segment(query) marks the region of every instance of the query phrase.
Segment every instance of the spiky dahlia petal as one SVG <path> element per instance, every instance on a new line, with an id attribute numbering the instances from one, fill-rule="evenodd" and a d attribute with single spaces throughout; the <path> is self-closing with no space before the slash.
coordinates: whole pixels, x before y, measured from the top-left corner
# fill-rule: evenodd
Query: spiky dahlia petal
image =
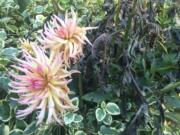
<path id="1" fill-rule="evenodd" d="M 20 42 L 21 46 L 20 47 L 22 48 L 23 52 L 27 52 L 32 55 L 34 55 L 33 49 L 32 46 L 38 44 L 35 42 L 31 42 L 27 39 L 20 39 Z"/>
<path id="2" fill-rule="evenodd" d="M 34 53 L 33 57 L 30 53 L 26 52 L 25 51 L 24 60 L 16 59 L 19 64 L 12 67 L 19 71 L 19 74 L 11 73 L 9 74 L 15 79 L 8 84 L 12 88 L 11 92 L 19 94 L 19 99 L 16 100 L 23 105 L 27 105 L 28 107 L 22 110 L 18 110 L 17 117 L 24 117 L 36 110 L 37 112 L 37 120 L 38 118 L 37 124 L 42 123 L 45 118 L 45 111 L 48 115 L 46 121 L 48 123 L 53 122 L 57 122 L 62 124 L 62 119 L 64 112 L 77 109 L 75 107 L 68 96 L 70 94 L 70 90 L 67 85 L 72 79 L 66 79 L 71 77 L 71 74 L 76 71 L 68 71 L 63 63 L 62 58 L 62 54 L 59 54 L 56 58 L 52 58 L 51 53 L 49 57 L 45 54 L 45 51 L 36 45 L 31 45 Z"/>
<path id="3" fill-rule="evenodd" d="M 65 14 L 65 18 L 64 20 L 55 15 L 52 16 L 52 21 L 47 24 L 44 28 L 44 31 L 41 38 L 38 39 L 41 44 L 47 49 L 47 48 L 51 49 L 51 51 L 59 52 L 63 52 L 63 59 L 68 66 L 69 66 L 71 61 L 74 62 L 75 62 L 80 58 L 78 57 L 83 56 L 83 47 L 85 43 L 86 42 L 90 44 L 91 46 L 91 44 L 86 35 L 87 30 L 95 29 L 95 27 L 82 27 L 78 26 L 77 16 L 75 12 L 72 9 L 70 13 L 66 12 Z"/>

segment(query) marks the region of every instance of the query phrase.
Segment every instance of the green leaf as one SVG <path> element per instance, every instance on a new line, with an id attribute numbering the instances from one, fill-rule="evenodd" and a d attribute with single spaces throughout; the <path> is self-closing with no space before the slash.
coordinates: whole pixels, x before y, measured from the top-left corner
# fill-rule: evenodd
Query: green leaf
<path id="1" fill-rule="evenodd" d="M 46 130 L 42 132 L 43 133 L 38 135 L 52 135 L 52 133 L 51 133 L 47 130 Z"/>
<path id="2" fill-rule="evenodd" d="M 24 130 L 27 126 L 27 124 L 24 120 L 20 120 L 16 119 L 16 123 L 15 127 L 18 129 Z"/>
<path id="3" fill-rule="evenodd" d="M 74 134 L 77 135 L 88 135 L 83 131 L 78 131 Z"/>
<path id="4" fill-rule="evenodd" d="M 171 112 L 166 112 L 165 115 L 166 118 L 178 124 L 180 124 L 180 114 L 179 113 Z"/>
<path id="5" fill-rule="evenodd" d="M 64 5 L 69 5 L 68 2 L 69 4 L 70 0 L 61 0 L 60 2 Z"/>
<path id="6" fill-rule="evenodd" d="M 23 135 L 32 135 L 36 130 L 37 128 L 35 120 L 34 122 L 33 122 L 25 128 Z"/>
<path id="7" fill-rule="evenodd" d="M 19 52 L 17 48 L 9 47 L 10 48 L 6 48 L 2 50 L 1 55 L 9 59 L 13 59 L 17 56 Z"/>
<path id="8" fill-rule="evenodd" d="M 3 29 L 1 30 L 0 28 L 0 49 L 4 48 L 5 42 L 6 37 L 7 38 L 5 30 Z"/>
<path id="9" fill-rule="evenodd" d="M 29 4 L 31 3 L 31 0 L 26 1 L 28 0 L 17 0 L 18 4 L 20 8 L 19 7 L 20 12 L 23 12 L 26 8 L 28 5 Z"/>
<path id="10" fill-rule="evenodd" d="M 70 124 L 74 121 L 75 117 L 75 115 L 73 113 L 69 112 L 67 113 L 66 113 L 64 117 L 64 121 L 66 125 Z"/>
<path id="11" fill-rule="evenodd" d="M 180 81 L 176 82 L 172 82 L 167 85 L 162 89 L 160 90 L 162 94 L 165 93 L 167 93 L 174 90 L 175 88 L 180 86 Z"/>
<path id="12" fill-rule="evenodd" d="M 9 135 L 9 127 L 7 125 L 1 124 L 0 127 L 0 135 Z"/>
<path id="13" fill-rule="evenodd" d="M 11 61 L 9 59 L 5 58 L 0 58 L 0 67 L 7 66 L 7 64 Z"/>
<path id="14" fill-rule="evenodd" d="M 9 105 L 7 101 L 3 100 L 1 100 L 0 103 L 0 120 L 4 121 L 5 122 L 9 121 L 11 117 L 10 112 L 11 110 Z"/>
<path id="15" fill-rule="evenodd" d="M 85 94 L 82 98 L 83 100 L 92 102 L 99 103 L 103 101 L 112 99 L 113 96 L 112 93 L 106 93 L 101 90 L 96 90 L 98 91 L 91 92 L 87 94 Z"/>
<path id="16" fill-rule="evenodd" d="M 114 120 L 111 125 L 111 126 L 116 128 L 118 132 L 120 132 L 124 131 L 126 127 L 124 123 L 120 122 L 121 121 Z"/>
<path id="17" fill-rule="evenodd" d="M 106 111 L 104 109 L 98 108 L 97 108 L 95 112 L 96 117 L 97 121 L 102 121 L 106 116 Z"/>
<path id="18" fill-rule="evenodd" d="M 75 114 L 74 121 L 76 123 L 78 123 L 82 121 L 83 119 L 83 117 L 81 115 Z"/>
<path id="19" fill-rule="evenodd" d="M 106 105 L 107 104 L 103 101 L 102 103 L 101 101 L 101 108 L 105 109 Z"/>
<path id="20" fill-rule="evenodd" d="M 169 96 L 165 96 L 165 103 L 170 107 L 171 107 L 175 108 L 180 109 L 180 98 L 176 96 L 171 97 Z"/>
<path id="21" fill-rule="evenodd" d="M 106 116 L 104 120 L 103 121 L 104 124 L 107 125 L 111 125 L 112 121 L 112 116 L 110 114 L 106 114 Z"/>
<path id="22" fill-rule="evenodd" d="M 137 135 L 151 135 L 152 131 L 151 130 L 143 129 L 138 129 L 137 131 Z"/>
<path id="23" fill-rule="evenodd" d="M 107 127 L 103 125 L 103 126 L 100 127 L 100 133 L 104 135 L 118 135 L 118 133 L 115 129 Z"/>
<path id="24" fill-rule="evenodd" d="M 79 99 L 76 97 L 71 100 L 74 106 L 78 107 L 79 105 Z"/>
<path id="25" fill-rule="evenodd" d="M 40 5 L 39 5 L 35 7 L 35 12 L 38 13 L 42 13 L 44 11 L 44 7 Z"/>
<path id="26" fill-rule="evenodd" d="M 10 79 L 6 77 L 0 77 L 0 88 L 6 91 L 8 91 L 8 84 L 10 81 Z"/>
<path id="27" fill-rule="evenodd" d="M 18 32 L 18 27 L 14 25 L 9 24 L 8 26 L 7 24 L 7 29 L 12 32 Z"/>
<path id="28" fill-rule="evenodd" d="M 7 38 L 6 33 L 4 29 L 0 29 L 0 39 L 5 40 Z"/>
<path id="29" fill-rule="evenodd" d="M 13 100 L 18 98 L 18 95 L 15 93 L 9 93 L 6 97 L 5 99 L 8 101 L 10 108 L 15 109 L 17 107 L 18 103 L 16 100 Z M 15 99 L 12 99 L 13 98 Z"/>
<path id="30" fill-rule="evenodd" d="M 0 49 L 3 49 L 5 45 L 5 41 L 1 39 L 0 40 Z"/>
<path id="31" fill-rule="evenodd" d="M 18 129 L 15 129 L 11 131 L 9 135 L 23 135 L 23 131 Z"/>
<path id="32" fill-rule="evenodd" d="M 106 105 L 106 111 L 111 115 L 119 115 L 120 113 L 120 108 L 118 107 L 119 106 L 114 103 L 110 102 Z"/>

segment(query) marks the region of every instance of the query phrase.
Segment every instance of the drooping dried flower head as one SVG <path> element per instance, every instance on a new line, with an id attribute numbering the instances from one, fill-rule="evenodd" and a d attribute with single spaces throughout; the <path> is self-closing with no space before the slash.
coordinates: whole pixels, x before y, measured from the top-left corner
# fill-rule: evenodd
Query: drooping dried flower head
<path id="1" fill-rule="evenodd" d="M 45 118 L 45 113 L 47 113 L 47 117 L 46 121 L 47 123 L 54 122 L 62 123 L 62 119 L 63 115 L 66 111 L 72 110 L 72 111 L 76 109 L 67 95 L 71 92 L 67 85 L 71 80 L 66 78 L 71 76 L 72 73 L 77 71 L 70 71 L 72 72 L 67 71 L 62 62 L 60 55 L 55 58 L 50 57 L 46 56 L 45 52 L 37 46 L 32 46 L 35 55 L 33 56 L 28 53 L 27 52 L 25 56 L 25 60 L 16 59 L 19 64 L 16 66 L 12 66 L 20 72 L 19 74 L 10 74 L 15 79 L 9 84 L 12 89 L 11 91 L 18 94 L 19 96 L 18 102 L 23 105 L 28 105 L 28 107 L 23 110 L 18 110 L 17 117 L 22 117 L 26 116 L 36 110 L 38 111 L 37 117 L 38 121 L 37 124 L 41 123 Z"/>
<path id="2" fill-rule="evenodd" d="M 71 59 L 74 62 L 76 62 L 79 57 L 83 55 L 83 46 L 87 41 L 90 45 L 91 44 L 86 35 L 87 30 L 94 29 L 93 27 L 82 27 L 78 26 L 77 18 L 75 13 L 72 9 L 71 13 L 68 13 L 66 12 L 64 20 L 60 19 L 59 17 L 55 15 L 52 17 L 52 21 L 49 23 L 44 27 L 44 31 L 42 35 L 42 38 L 38 40 L 44 45 L 45 45 L 45 48 L 50 48 L 54 53 L 63 52 L 63 58 L 66 64 L 68 66 Z"/>

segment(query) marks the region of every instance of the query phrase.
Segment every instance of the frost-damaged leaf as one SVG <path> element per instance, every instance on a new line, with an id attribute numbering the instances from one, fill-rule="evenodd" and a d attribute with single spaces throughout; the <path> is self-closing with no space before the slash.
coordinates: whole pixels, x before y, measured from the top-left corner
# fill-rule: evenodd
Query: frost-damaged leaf
<path id="1" fill-rule="evenodd" d="M 11 131 L 9 135 L 23 135 L 23 131 L 18 129 L 15 129 Z"/>
<path id="2" fill-rule="evenodd" d="M 74 114 L 70 112 L 69 111 L 66 115 L 65 113 L 64 120 L 65 124 L 67 125 L 72 123 L 73 122 L 75 118 L 75 114 Z"/>
<path id="3" fill-rule="evenodd" d="M 96 117 L 97 121 L 102 121 L 106 116 L 106 111 L 104 109 L 98 108 L 97 108 L 95 112 Z"/>
<path id="4" fill-rule="evenodd" d="M 36 126 L 36 122 L 35 121 L 33 122 L 25 128 L 24 133 L 23 131 L 23 135 L 31 135 L 36 131 L 37 127 Z"/>
<path id="5" fill-rule="evenodd" d="M 6 100 L 1 100 L 0 103 L 0 121 L 1 119 L 4 123 L 5 122 L 9 121 L 11 117 L 10 112 L 11 110 L 9 104 Z"/>
<path id="6" fill-rule="evenodd" d="M 109 102 L 106 106 L 106 111 L 111 115 L 119 115 L 120 113 L 120 108 L 118 107 L 119 106 L 114 103 Z"/>
<path id="7" fill-rule="evenodd" d="M 82 98 L 83 100 L 92 102 L 99 103 L 103 101 L 112 99 L 113 96 L 112 93 L 106 93 L 102 90 L 99 90 L 85 94 Z"/>

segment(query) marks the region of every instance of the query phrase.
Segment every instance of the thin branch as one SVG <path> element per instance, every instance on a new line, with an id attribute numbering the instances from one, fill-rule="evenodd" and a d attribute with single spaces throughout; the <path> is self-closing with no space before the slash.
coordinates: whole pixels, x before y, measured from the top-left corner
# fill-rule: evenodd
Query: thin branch
<path id="1" fill-rule="evenodd" d="M 141 116 L 145 109 L 146 111 L 147 109 L 147 104 L 142 104 L 139 108 L 135 115 L 133 116 L 132 117 L 132 118 L 126 127 L 126 128 L 123 133 L 123 135 L 124 135 L 128 134 L 129 135 L 128 133 L 129 132 L 131 127 L 132 127 L 133 124 L 135 125 L 137 124 L 135 124 L 134 123 L 141 117 Z"/>
<path id="2" fill-rule="evenodd" d="M 131 25 L 132 23 L 133 17 L 135 14 L 135 12 L 137 0 L 134 0 L 133 2 L 133 6 L 132 11 L 128 18 L 127 26 L 125 32 L 125 34 L 123 38 L 123 42 L 120 46 L 119 44 L 119 48 L 117 50 L 116 62 L 118 62 L 121 56 L 121 52 L 120 54 L 122 47 L 123 49 L 128 42 L 129 38 L 128 37 L 131 29 Z"/>
<path id="3" fill-rule="evenodd" d="M 80 108 L 84 107 L 83 106 L 83 100 L 82 99 L 83 93 L 82 80 L 82 75 L 80 73 L 78 76 L 78 86 L 79 94 Z"/>
<path id="4" fill-rule="evenodd" d="M 146 99 L 145 98 L 145 94 L 140 88 L 133 75 L 131 70 L 129 60 L 127 54 L 127 53 L 124 49 L 124 54 L 126 62 L 127 62 L 127 66 L 126 66 L 128 70 L 129 74 L 130 75 L 134 85 L 136 88 L 136 90 L 138 94 L 145 103 L 147 103 Z"/>

